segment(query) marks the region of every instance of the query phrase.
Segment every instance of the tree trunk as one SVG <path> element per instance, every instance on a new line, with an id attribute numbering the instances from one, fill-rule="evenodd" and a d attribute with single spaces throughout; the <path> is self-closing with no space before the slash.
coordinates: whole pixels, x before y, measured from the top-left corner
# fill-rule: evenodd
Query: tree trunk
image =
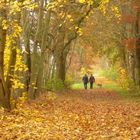
<path id="1" fill-rule="evenodd" d="M 44 29 L 41 42 L 41 53 L 40 60 L 39 65 L 40 63 L 39 68 L 38 78 L 37 85 L 38 89 L 36 90 L 41 91 L 43 86 L 43 89 L 45 85 L 44 80 L 45 76 L 44 78 L 44 71 L 45 57 L 46 53 L 49 53 L 47 52 L 46 52 L 48 37 L 48 33 L 50 21 L 51 13 L 49 10 L 47 14 L 46 12 L 44 24 Z"/>
<path id="2" fill-rule="evenodd" d="M 23 24 L 23 36 L 24 40 L 25 52 L 25 57 L 24 55 L 25 59 L 25 63 L 28 69 L 28 71 L 26 73 L 25 81 L 26 89 L 25 89 L 28 93 L 30 81 L 31 67 L 31 57 L 30 42 L 31 35 L 30 24 L 29 18 L 28 15 L 29 17 L 29 12 L 25 10 L 24 12 L 23 10 L 23 20 L 22 18 L 23 22 L 22 20 Z"/>
<path id="3" fill-rule="evenodd" d="M 6 99 L 7 95 L 9 95 L 8 90 L 4 77 L 4 52 L 6 44 L 6 35 L 7 33 L 5 29 L 3 29 L 2 25 L 2 21 L 7 19 L 7 17 L 6 12 L 7 12 L 5 8 L 6 0 L 3 6 L 0 10 L 0 15 L 1 19 L 0 20 L 0 105 L 4 107 L 5 108 L 10 109 L 10 101 Z"/>
<path id="4" fill-rule="evenodd" d="M 137 83 L 134 83 L 138 86 L 140 86 L 140 12 L 138 11 L 137 10 L 136 21 L 135 27 L 136 33 L 136 53 L 135 60 L 136 64 L 135 71 L 135 82 Z"/>
<path id="5" fill-rule="evenodd" d="M 56 58 L 56 63 L 57 71 L 56 72 L 58 80 L 59 79 L 64 83 L 65 82 L 66 70 L 66 55 L 63 54 L 59 56 Z"/>
<path id="6" fill-rule="evenodd" d="M 37 29 L 35 36 L 33 49 L 33 53 L 31 59 L 32 57 L 31 62 L 31 73 L 30 84 L 28 96 L 31 99 L 35 99 L 36 95 L 37 87 L 37 81 L 38 77 L 39 69 L 40 56 L 38 56 L 42 54 L 39 54 L 38 49 L 38 47 L 41 48 L 40 45 L 41 47 L 40 43 L 41 44 L 40 42 L 42 42 L 38 39 L 42 38 L 42 33 L 43 29 L 42 24 L 43 26 L 43 18 L 44 14 L 43 12 L 44 0 L 39 0 L 40 3 L 39 10 L 38 18 Z"/>
<path id="7" fill-rule="evenodd" d="M 16 61 L 16 56 L 17 52 L 16 51 L 17 47 L 16 49 L 14 45 L 14 49 L 13 46 L 11 49 L 10 60 L 8 68 L 7 78 L 6 79 L 6 83 L 8 91 L 6 97 L 7 104 L 8 102 L 10 107 L 10 99 L 11 95 L 12 81 L 11 80 L 13 75 L 14 77 L 14 72 Z"/>

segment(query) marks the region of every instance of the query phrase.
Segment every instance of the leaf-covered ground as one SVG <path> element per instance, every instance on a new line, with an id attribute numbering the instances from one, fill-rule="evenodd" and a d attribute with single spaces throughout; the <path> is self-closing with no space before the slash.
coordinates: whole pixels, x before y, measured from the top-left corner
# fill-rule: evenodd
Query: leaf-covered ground
<path id="1" fill-rule="evenodd" d="M 107 90 L 103 89 L 95 89 L 86 91 L 82 90 L 72 91 L 68 91 L 64 93 L 58 93 L 55 100 L 52 94 L 49 98 L 45 95 L 42 97 L 31 103 L 27 103 L 15 110 L 9 113 L 5 112 L 1 109 L 0 112 L 0 140 L 140 140 L 140 103 L 138 102 L 130 101 L 122 99 L 117 94 Z"/>

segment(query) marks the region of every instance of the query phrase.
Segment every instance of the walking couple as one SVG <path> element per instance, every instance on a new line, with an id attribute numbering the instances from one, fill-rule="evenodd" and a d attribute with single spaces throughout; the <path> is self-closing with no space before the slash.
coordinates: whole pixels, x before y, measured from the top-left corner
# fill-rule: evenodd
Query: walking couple
<path id="1" fill-rule="evenodd" d="M 84 86 L 85 89 L 87 89 L 87 85 L 89 81 L 90 85 L 90 89 L 94 88 L 93 87 L 93 83 L 95 82 L 95 79 L 93 75 L 91 74 L 90 78 L 88 78 L 87 74 L 85 74 L 82 79 Z"/>

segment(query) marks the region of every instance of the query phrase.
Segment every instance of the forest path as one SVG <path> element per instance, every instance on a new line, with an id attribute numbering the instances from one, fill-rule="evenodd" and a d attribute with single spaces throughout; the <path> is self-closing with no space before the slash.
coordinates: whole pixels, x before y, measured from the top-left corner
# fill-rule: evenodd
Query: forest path
<path id="1" fill-rule="evenodd" d="M 120 95 L 115 92 L 109 89 L 101 88 L 97 88 L 95 89 L 79 90 L 71 90 L 64 92 L 65 93 L 61 95 L 64 96 L 66 98 L 72 98 L 77 100 L 86 101 L 91 103 L 95 103 L 93 102 L 97 100 L 100 102 L 101 101 L 117 101 L 122 100 L 122 98 Z"/>
<path id="2" fill-rule="evenodd" d="M 5 116 L 0 118 L 0 140 L 25 140 L 29 139 L 36 140 L 140 140 L 140 103 L 126 100 L 122 99 L 118 94 L 106 89 L 100 88 L 99 89 L 87 90 L 71 90 L 55 94 L 50 92 L 48 95 L 45 94 L 31 103 L 30 104 L 26 104 L 17 110 Z"/>
<path id="3" fill-rule="evenodd" d="M 62 94 L 59 98 L 58 102 L 55 103 L 58 108 L 63 112 L 64 112 L 72 117 L 71 124 L 69 125 L 70 129 L 74 127 L 73 132 L 73 136 L 76 136 L 75 139 L 88 140 L 125 140 L 132 140 L 132 139 L 136 140 L 140 140 L 140 103 L 135 101 L 127 100 L 124 99 L 116 93 L 108 89 L 102 88 L 96 88 L 98 89 L 78 90 L 74 90 L 68 91 Z"/>

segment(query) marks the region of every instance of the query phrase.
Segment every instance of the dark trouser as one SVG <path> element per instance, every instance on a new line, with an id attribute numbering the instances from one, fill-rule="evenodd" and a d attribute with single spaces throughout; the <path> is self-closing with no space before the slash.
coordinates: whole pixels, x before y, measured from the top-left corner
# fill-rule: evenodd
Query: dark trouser
<path id="1" fill-rule="evenodd" d="M 93 89 L 93 82 L 90 82 L 90 89 Z"/>
<path id="2" fill-rule="evenodd" d="M 87 89 L 87 83 L 84 83 L 84 89 Z"/>

